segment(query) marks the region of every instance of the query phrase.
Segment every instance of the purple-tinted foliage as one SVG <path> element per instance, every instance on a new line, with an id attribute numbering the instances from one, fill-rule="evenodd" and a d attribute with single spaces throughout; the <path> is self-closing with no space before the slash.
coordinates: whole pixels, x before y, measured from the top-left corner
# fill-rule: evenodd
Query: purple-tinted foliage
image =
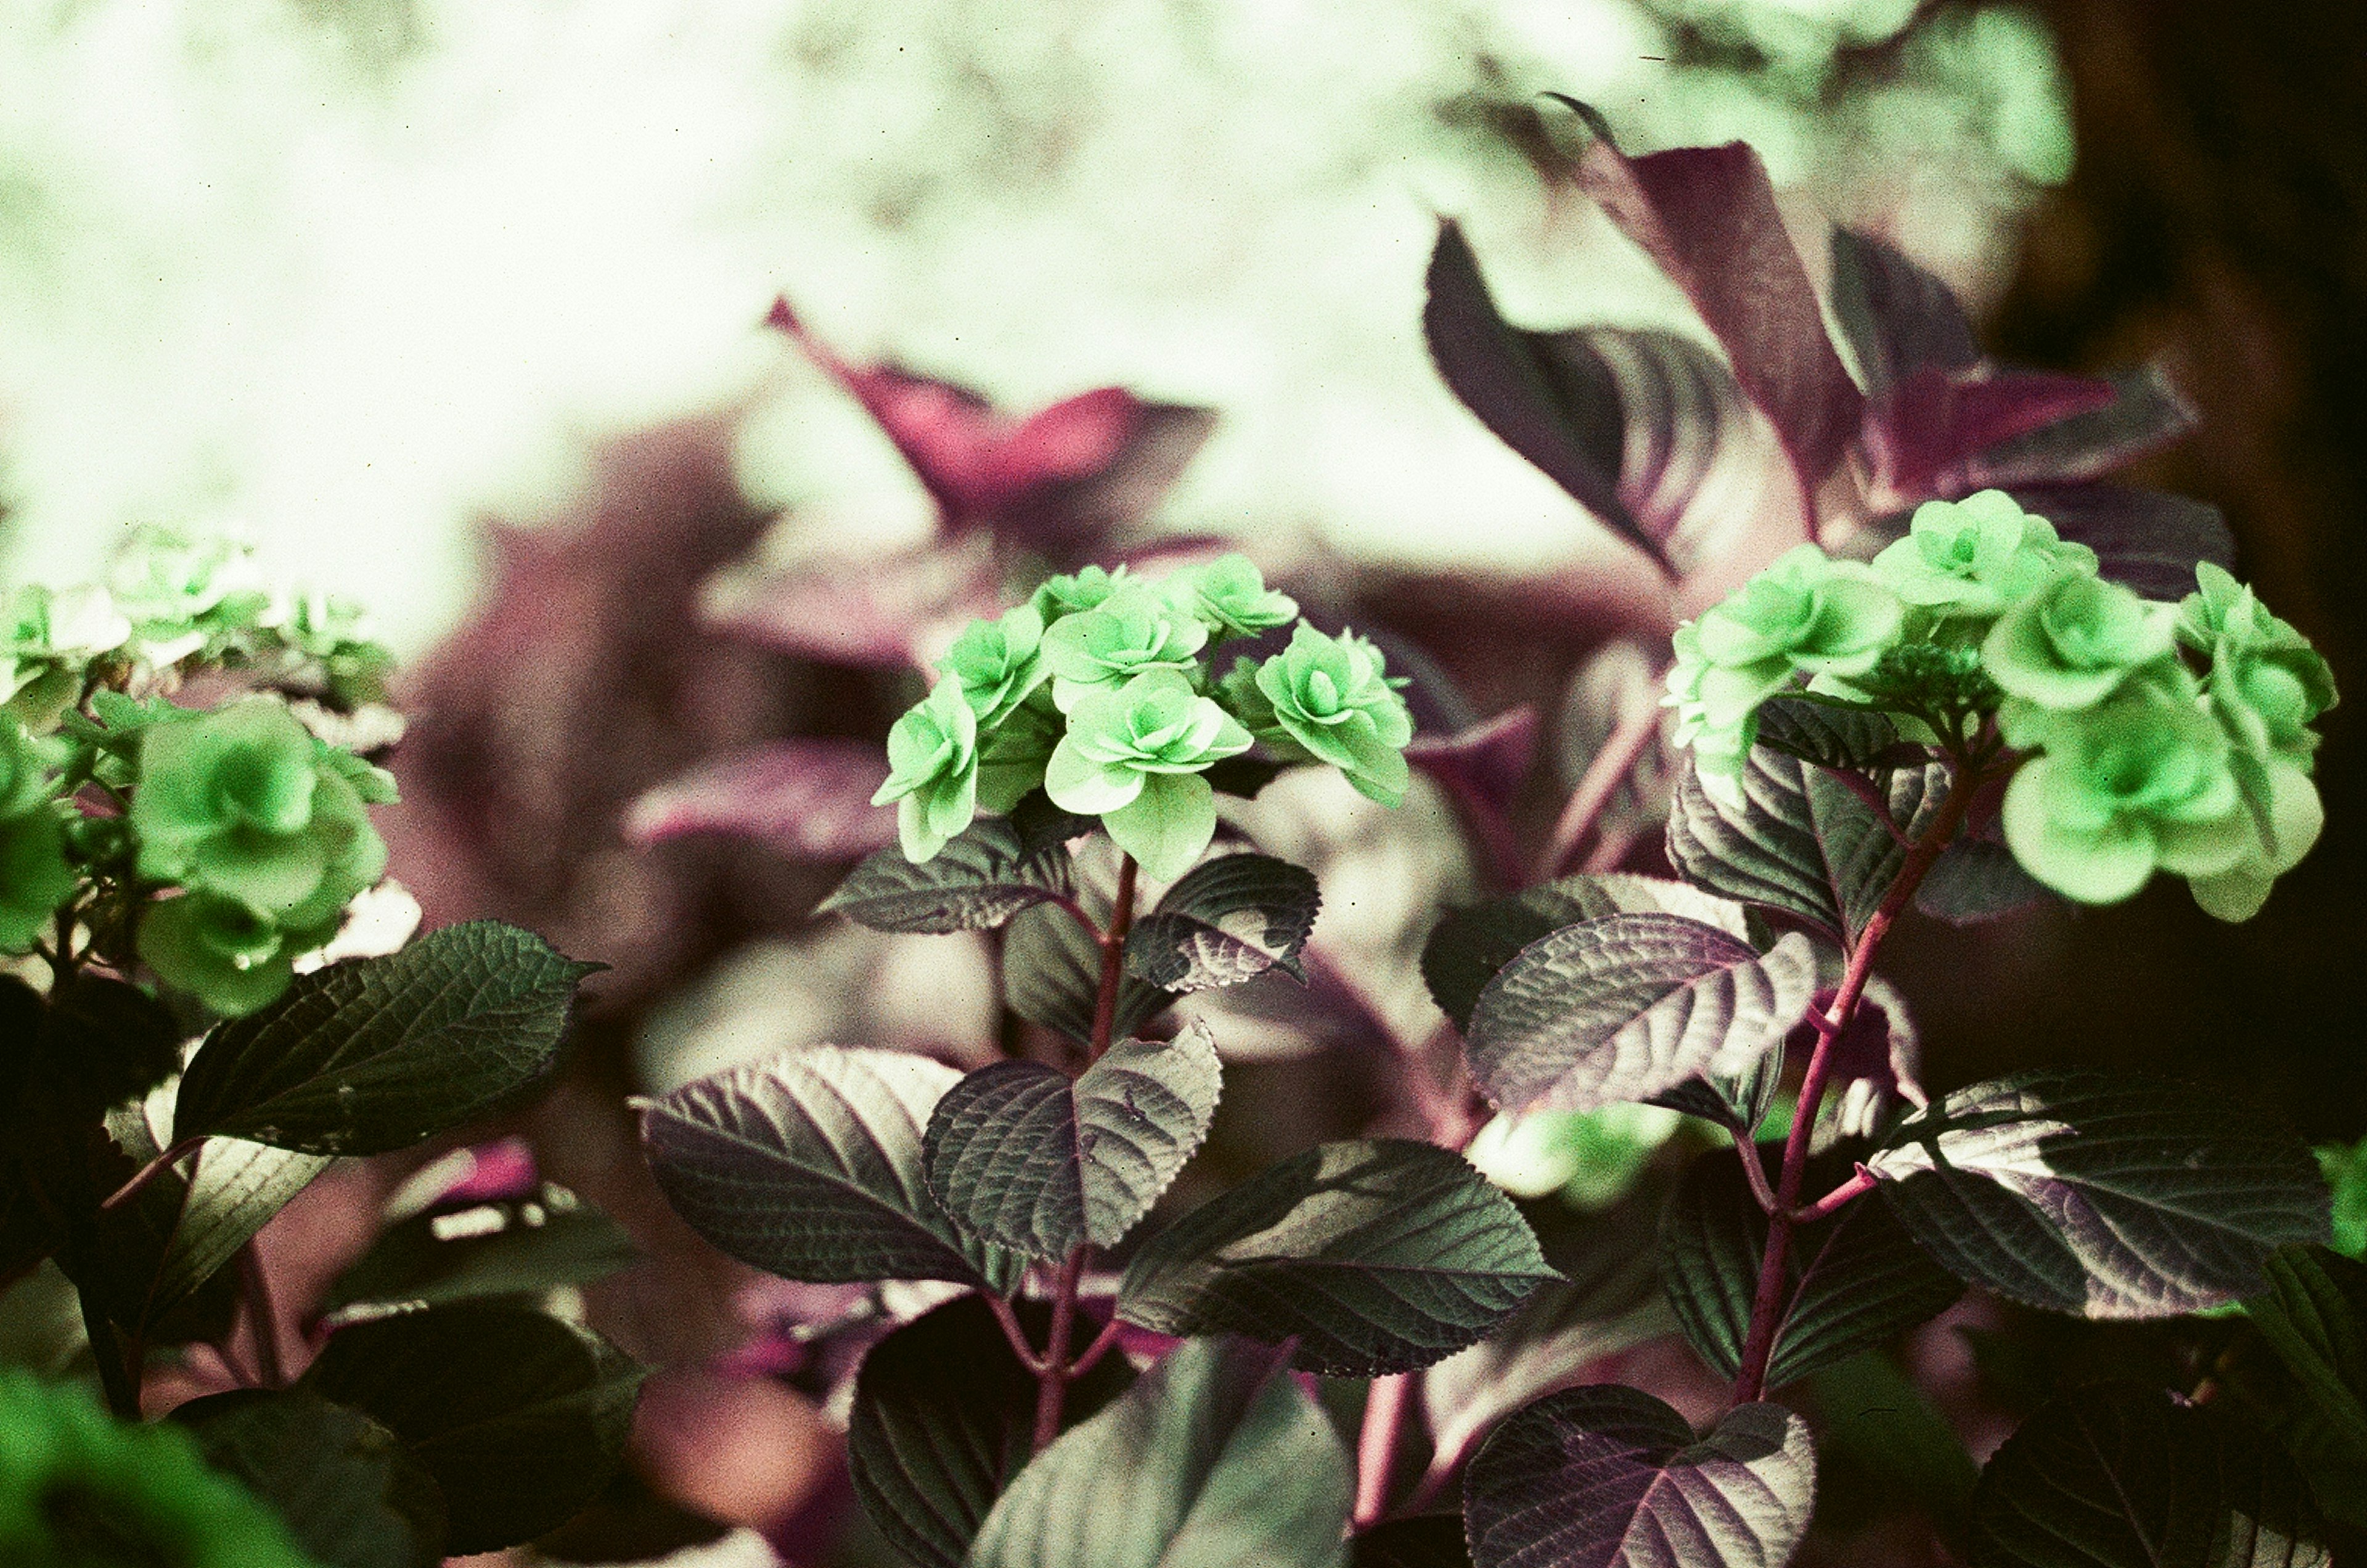
<path id="1" fill-rule="evenodd" d="M 540 1179 L 531 1147 L 523 1138 L 514 1136 L 470 1148 L 467 1152 L 470 1158 L 468 1168 L 436 1199 L 432 1206 L 464 1205 L 523 1197 L 536 1190 Z"/>
<path id="2" fill-rule="evenodd" d="M 1446 735 L 1418 734 L 1405 753 L 1410 763 L 1437 781 L 1457 798 L 1480 804 L 1501 815 L 1509 813 L 1535 756 L 1539 722 L 1535 710 L 1524 705 Z"/>
<path id="3" fill-rule="evenodd" d="M 2093 378 L 2001 369 L 1986 362 L 1952 372 L 1932 365 L 1915 371 L 1869 411 L 1864 441 L 1873 469 L 1893 490 L 1910 496 L 1957 496 L 1987 484 L 1981 453 L 2045 427 L 2111 405 L 2116 397 L 2112 384 Z"/>
<path id="4" fill-rule="evenodd" d="M 898 670 L 926 666 L 973 617 L 994 615 L 1002 607 L 1002 572 L 982 537 L 958 540 L 936 540 L 889 555 L 819 562 L 806 561 L 772 574 L 709 608 L 709 624 L 754 642 L 816 661 L 867 669 Z"/>
<path id="5" fill-rule="evenodd" d="M 888 773 L 884 750 L 875 743 L 838 738 L 800 738 L 733 752 L 651 791 L 637 801 L 624 821 L 627 841 L 644 847 L 690 834 L 719 833 L 756 839 L 796 859 L 850 862 L 896 840 L 894 812 L 869 802 Z"/>
<path id="6" fill-rule="evenodd" d="M 1002 412 L 971 389 L 891 366 L 855 366 L 812 335 L 785 299 L 776 300 L 767 322 L 788 335 L 858 400 L 900 452 L 939 508 L 942 525 L 951 533 L 982 530 L 1062 567 L 1093 558 L 1112 533 L 1138 522 L 1161 498 L 1205 440 L 1215 422 L 1211 410 L 1145 401 L 1121 388 L 1104 387 L 1075 395 L 1021 420 Z"/>
<path id="7" fill-rule="evenodd" d="M 1921 368 L 1951 372 L 1971 368 L 1981 357 L 1970 322 L 1947 285 L 1886 243 L 1845 229 L 1834 231 L 1831 241 L 1832 303 L 1870 396 L 1879 398 Z"/>

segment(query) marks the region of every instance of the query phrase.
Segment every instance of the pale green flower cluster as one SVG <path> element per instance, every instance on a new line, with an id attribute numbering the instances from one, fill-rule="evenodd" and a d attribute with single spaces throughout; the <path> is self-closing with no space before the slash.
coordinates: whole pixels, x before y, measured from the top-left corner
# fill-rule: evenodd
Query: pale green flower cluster
<path id="1" fill-rule="evenodd" d="M 926 697 L 897 721 L 889 737 L 889 776 L 873 800 L 897 804 L 902 851 L 914 863 L 930 860 L 981 810 L 1004 814 L 1037 786 L 1061 809 L 1099 818 L 1114 841 L 1155 878 L 1172 881 L 1206 852 L 1217 822 L 1208 768 L 1262 744 L 1281 761 L 1331 762 L 1367 796 L 1395 806 L 1410 783 L 1403 754 L 1412 722 L 1378 649 L 1350 632 L 1334 638 L 1299 622 L 1286 649 L 1261 663 L 1241 658 L 1230 676 L 1214 680 L 1208 659 L 1222 643 L 1289 626 L 1299 615 L 1296 601 L 1269 588 L 1246 557 L 1230 555 L 1153 581 L 1095 566 L 1044 582 L 1026 603 L 966 629 L 937 665 L 940 677 Z"/>
<path id="2" fill-rule="evenodd" d="M 2247 919 L 2317 839 L 2324 815 L 2311 774 L 2316 721 L 2337 699 L 2328 668 L 2305 639 L 2215 565 L 2201 565 L 2197 590 L 2180 605 L 2153 602 L 2100 576 L 2094 553 L 1996 491 L 1920 507 L 1907 535 L 1865 564 L 1834 560 L 1812 545 L 1793 550 L 1729 598 L 1677 631 L 1669 697 L 1705 790 L 1736 802 L 1761 703 L 1789 691 L 1891 713 L 1908 739 L 1963 746 L 1987 720 L 2019 760 L 2001 807 L 2006 840 L 2026 871 L 2069 898 L 2101 905 L 2131 897 L 2158 870 L 2186 876 L 2203 908 L 2225 920 Z"/>

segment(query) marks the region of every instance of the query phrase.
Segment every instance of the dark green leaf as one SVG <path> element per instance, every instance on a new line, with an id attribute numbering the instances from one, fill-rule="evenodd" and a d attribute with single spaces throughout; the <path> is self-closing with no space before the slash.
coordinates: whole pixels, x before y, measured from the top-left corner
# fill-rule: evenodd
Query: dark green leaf
<path id="1" fill-rule="evenodd" d="M 1749 1066 L 1735 1074 L 1704 1074 L 1652 1097 L 1648 1102 L 1716 1122 L 1738 1138 L 1751 1138 L 1764 1121 L 1781 1085 L 1786 1050 L 1781 1042 Z"/>
<path id="2" fill-rule="evenodd" d="M 2016 913 L 2048 900 L 2053 896 L 2025 872 L 2004 843 L 1983 838 L 1964 838 L 1942 853 L 1917 891 L 1914 904 L 1920 912 L 1954 924 L 1967 924 Z"/>
<path id="3" fill-rule="evenodd" d="M 969 1568 L 1232 1568 L 1253 1562 L 1263 1568 L 1335 1568 L 1346 1556 L 1342 1532 L 1350 1500 L 1350 1463 L 1330 1423 L 1271 1351 L 1239 1341 L 1190 1340 L 1177 1348 L 1103 1413 L 1073 1428 L 1025 1469 L 989 1514 L 968 1559 Z"/>
<path id="4" fill-rule="evenodd" d="M 926 863 L 914 864 L 896 846 L 876 852 L 862 861 L 816 912 L 840 912 L 867 927 L 891 932 L 940 934 L 1000 926 L 1020 911 L 1050 898 L 1069 897 L 1072 889 L 1070 861 L 1057 829 L 1032 841 L 1012 819 L 988 818 L 977 820 Z"/>
<path id="5" fill-rule="evenodd" d="M 645 1107 L 642 1129 L 644 1151 L 667 1201 L 702 1235 L 732 1257 L 785 1278 L 821 1283 L 923 1278 L 986 1285 L 1000 1278 L 1008 1262 L 967 1241 L 928 1191 L 923 1176 L 923 1132 L 934 1105 L 961 1076 L 944 1065 L 904 1052 L 821 1046 L 782 1054 L 695 1080 Z"/>
<path id="6" fill-rule="evenodd" d="M 301 1384 L 337 1404 L 354 1406 L 391 1430 L 442 1489 L 448 1515 L 447 1551 L 459 1556 L 522 1543 L 563 1523 L 602 1492 L 620 1464 L 643 1371 L 600 1336 L 538 1312 L 501 1301 L 459 1303 L 345 1327 L 333 1335 Z"/>
<path id="7" fill-rule="evenodd" d="M 331 1313 L 359 1303 L 379 1306 L 409 1303 L 434 1304 L 478 1296 L 538 1293 L 561 1287 L 588 1283 L 634 1265 L 641 1256 L 620 1226 L 599 1210 L 584 1205 L 567 1189 L 545 1182 L 535 1195 L 482 1203 L 464 1210 L 414 1214 L 382 1232 L 367 1254 L 334 1282 L 323 1304 Z"/>
<path id="8" fill-rule="evenodd" d="M 1476 1568 L 1783 1568 L 1806 1532 L 1814 1497 L 1814 1460 L 1808 1428 L 1799 1417 L 1772 1404 L 1748 1404 L 1727 1411 L 1707 1438 L 1699 1439 L 1679 1413 L 1640 1390 L 1605 1383 L 1562 1391 L 1529 1406 L 1500 1426 L 1473 1459 L 1466 1481 L 1465 1515 Z"/>
<path id="9" fill-rule="evenodd" d="M 1321 904 L 1313 874 L 1268 855 L 1237 852 L 1195 865 L 1170 888 L 1153 911 L 1134 922 L 1124 952 L 1127 972 L 1155 987 L 1180 993 L 1240 984 L 1276 967 L 1304 982 L 1299 958 Z"/>
<path id="10" fill-rule="evenodd" d="M 205 1143 L 156 1275 L 147 1310 L 151 1321 L 165 1318 L 232 1260 L 249 1240 L 332 1162 L 326 1156 L 289 1151 L 241 1140 L 216 1138 Z"/>
<path id="11" fill-rule="evenodd" d="M 1149 1241 L 1123 1277 L 1118 1312 L 1129 1321 L 1170 1335 L 1241 1333 L 1274 1343 L 1296 1337 L 1295 1366 L 1335 1375 L 1375 1375 L 1426 1366 L 1484 1337 L 1554 1275 L 1517 1209 L 1457 1155 L 1425 1143 L 1385 1140 L 1327 1144 L 1284 1161 L 1188 1215 Z"/>
<path id="12" fill-rule="evenodd" d="M 1902 754 L 1897 725 L 1885 715 L 1781 696 L 1763 703 L 1758 712 L 1757 743 L 1796 760 L 1822 768 L 1887 772 L 1906 761 L 1921 761 L 1921 748 L 1913 748 L 1913 758 Z"/>
<path id="13" fill-rule="evenodd" d="M 76 976 L 54 994 L 42 1021 L 40 1050 L 44 1077 L 63 1107 L 82 1115 L 93 1116 L 108 1107 L 142 1097 L 178 1069 L 183 1033 L 168 1009 L 147 992 L 125 982 L 85 974 Z"/>
<path id="14" fill-rule="evenodd" d="M 1038 907 L 1013 919 L 1004 940 L 1002 964 L 1006 999 L 1013 1010 L 1026 1020 L 1059 1032 L 1082 1043 L 1091 1041 L 1103 957 L 1098 942 L 1064 910 Z M 1130 1036 L 1173 1002 L 1173 994 L 1122 974 L 1112 1038 Z"/>
<path id="15" fill-rule="evenodd" d="M 1690 759 L 1680 777 L 1666 843 L 1671 863 L 1689 882 L 1717 894 L 1775 908 L 1806 920 L 1842 945 L 1852 942 L 1879 904 L 1904 862 L 1904 847 L 1861 798 L 1826 771 L 1767 746 L 1756 746 L 1744 765 L 1739 807 L 1715 800 L 1704 791 Z M 1944 763 L 1893 771 L 1884 787 L 1896 827 L 1910 837 L 1924 826 L 1942 797 L 1948 774 Z"/>
<path id="16" fill-rule="evenodd" d="M 1817 1527 L 1820 1532 L 1912 1510 L 1926 1516 L 1952 1549 L 1961 1552 L 1979 1471 L 1953 1426 L 1887 1356 L 1869 1350 L 1816 1372 L 1809 1384 L 1816 1404 L 1820 1473 Z"/>
<path id="17" fill-rule="evenodd" d="M 1796 1227 L 1787 1256 L 1787 1299 L 1765 1384 L 1775 1389 L 1889 1339 L 1942 1312 L 1963 1294 L 1963 1283 L 1927 1257 L 1887 1208 L 1869 1197 L 1852 1202 L 1826 1220 Z M 1690 1342 L 1712 1369 L 1730 1380 L 1738 1373 L 1770 1226 L 1732 1151 L 1717 1150 L 1701 1155 L 1691 1164 L 1662 1218 L 1659 1258 L 1667 1296 Z M 1826 1188 L 1840 1172 L 1818 1168 L 1812 1188 Z"/>
<path id="18" fill-rule="evenodd" d="M 856 1495 L 881 1533 L 920 1568 L 959 1568 L 984 1517 L 1029 1457 L 1038 1380 L 1018 1362 L 984 1299 L 973 1293 L 956 1298 L 890 1334 L 867 1351 L 855 1384 L 847 1436 Z M 1070 1426 L 1089 1417 L 1123 1392 L 1135 1375 L 1123 1355 L 1108 1354 L 1068 1389 L 1063 1416 Z M 1038 1303 L 1021 1303 L 1021 1321 L 1037 1345 L 1048 1333 L 1048 1308 Z M 1070 1349 L 1081 1350 L 1088 1325 L 1081 1325 Z"/>
<path id="19" fill-rule="evenodd" d="M 226 1135 L 319 1155 L 367 1155 L 403 1148 L 496 1109 L 544 1077 L 554 1061 L 579 980 L 598 968 L 564 959 L 531 932 L 496 922 L 478 921 L 437 930 L 393 955 L 345 962 L 298 978 L 281 998 L 256 1014 L 219 1025 L 199 1050 L 178 1090 L 176 1136 Z"/>
<path id="20" fill-rule="evenodd" d="M 2130 1383 L 2099 1383 L 2043 1406 L 1991 1458 L 1974 1497 L 1972 1562 L 1974 1568 L 2319 1568 L 2331 1562 L 2305 1489 L 2289 1462 L 2221 1408 L 2183 1404 L 2163 1390 Z"/>
<path id="21" fill-rule="evenodd" d="M 2268 1292 L 2246 1303 L 2247 1313 L 2292 1374 L 2305 1401 L 2305 1414 L 2282 1434 L 2309 1476 L 2325 1512 L 2356 1528 L 2367 1529 L 2367 1266 L 2320 1247 L 2287 1247 L 2271 1257 L 2265 1266 Z"/>
<path id="22" fill-rule="evenodd" d="M 446 1512 L 440 1486 L 391 1431 L 369 1417 L 303 1388 L 278 1390 L 240 1390 L 190 1400 L 175 1409 L 171 1419 L 192 1429 L 209 1462 L 234 1477 L 281 1515 L 299 1548 L 325 1568 L 436 1568 L 445 1556 Z"/>
<path id="23" fill-rule="evenodd" d="M 1221 1066 L 1206 1026 L 1195 1022 L 1171 1043 L 1127 1040 L 1114 1046 L 1074 1081 L 1059 1069 L 1027 1060 L 997 1063 L 963 1077 L 938 1100 L 924 1135 L 924 1174 L 942 1208 L 965 1228 L 991 1243 L 1051 1260 L 1064 1259 L 1082 1243 L 1113 1247 L 1138 1224 L 1206 1137 L 1220 1089 Z"/>
<path id="24" fill-rule="evenodd" d="M 2224 1095 L 2122 1072 L 2036 1071 L 1963 1089 L 1903 1122 L 1867 1163 L 1893 1210 L 1929 1253 L 1962 1279 L 2033 1305 L 2098 1318 L 2168 1317 L 2232 1302 L 2261 1289 L 2263 1263 L 2281 1244 L 2323 1240 L 2327 1232 L 2327 1193 L 2307 1148 L 2290 1134 L 2241 1113 Z"/>
<path id="25" fill-rule="evenodd" d="M 1713 925 L 1739 940 L 1750 940 L 1740 907 L 1682 883 L 1626 874 L 1574 876 L 1474 906 L 1450 910 L 1432 931 L 1421 958 L 1421 970 L 1433 997 L 1460 1032 L 1468 1030 L 1473 1008 L 1482 989 L 1512 957 L 1532 942 L 1572 924 L 1624 913 L 1665 912 Z"/>
<path id="26" fill-rule="evenodd" d="M 1418 1517 L 1388 1522 L 1356 1536 L 1352 1542 L 1351 1568 L 1471 1568 L 1461 1517 L 1450 1514 Z"/>
<path id="27" fill-rule="evenodd" d="M 1526 945 L 1486 985 L 1471 1015 L 1466 1055 L 1475 1077 L 1496 1104 L 1515 1113 L 1541 1108 L 1584 1111 L 1618 1101 L 1648 1100 L 1704 1073 L 1733 1074 L 1748 1068 L 1779 1043 L 1809 1005 L 1817 979 L 1813 948 L 1805 933 L 1788 933 L 1765 955 L 1716 927 L 1672 914 L 1620 914 L 1566 927 Z"/>

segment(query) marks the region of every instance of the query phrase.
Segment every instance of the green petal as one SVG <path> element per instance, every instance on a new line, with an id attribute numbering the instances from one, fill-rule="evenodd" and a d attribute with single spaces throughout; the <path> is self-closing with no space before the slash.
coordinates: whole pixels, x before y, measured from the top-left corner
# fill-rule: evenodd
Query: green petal
<path id="1" fill-rule="evenodd" d="M 2257 866 L 2247 864 L 2215 875 L 2191 879 L 2190 886 L 2198 906 L 2214 918 L 2233 924 L 2248 920 L 2264 906 L 2275 882 L 2275 874 Z"/>
<path id="2" fill-rule="evenodd" d="M 1074 734 L 1063 738 L 1052 753 L 1046 767 L 1045 786 L 1048 795 L 1063 809 L 1084 815 L 1095 815 L 1122 808 L 1134 801 L 1144 789 L 1144 775 L 1128 766 L 1096 761 L 1080 746 Z"/>
<path id="3" fill-rule="evenodd" d="M 1190 868 L 1212 840 L 1217 821 L 1212 787 L 1199 775 L 1166 774 L 1145 779 L 1139 795 L 1128 806 L 1101 813 L 1104 827 L 1119 848 L 1133 856 L 1153 880 L 1173 881 Z"/>
<path id="4" fill-rule="evenodd" d="M 2051 807 L 2055 772 L 2067 766 L 2060 759 L 2043 756 L 2025 763 L 2009 785 L 2000 816 L 2007 840 L 2017 860 L 2033 877 L 2068 897 L 2088 904 L 2111 904 L 2130 897 L 2148 881 L 2157 863 L 2153 835 L 2141 825 L 2116 821 L 2087 833 L 2063 823 Z"/>

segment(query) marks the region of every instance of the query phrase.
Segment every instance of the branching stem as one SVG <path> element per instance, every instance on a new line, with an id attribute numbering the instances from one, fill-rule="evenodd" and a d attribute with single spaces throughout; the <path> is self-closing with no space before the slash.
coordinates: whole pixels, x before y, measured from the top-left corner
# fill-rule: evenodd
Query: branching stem
<path id="1" fill-rule="evenodd" d="M 1047 1348 L 1038 1371 L 1038 1393 L 1033 1433 L 1033 1450 L 1040 1453 L 1059 1437 L 1068 1382 L 1075 1374 L 1068 1354 L 1074 1324 L 1078 1292 L 1087 1249 L 1080 1246 L 1062 1266 L 1055 1279 L 1051 1323 Z"/>
<path id="2" fill-rule="evenodd" d="M 101 1212 L 111 1212 L 128 1201 L 153 1179 L 183 1157 L 200 1149 L 205 1142 L 203 1134 L 179 1140 L 140 1168 L 119 1188 L 100 1203 Z"/>
<path id="3" fill-rule="evenodd" d="M 1810 1018 L 1818 1038 L 1805 1074 L 1785 1148 L 1733 1399 L 1738 1406 L 1761 1398 L 1776 1336 L 1788 1303 L 1787 1268 L 1792 1235 L 1799 1221 L 1800 1194 L 1814 1129 L 1832 1066 L 1834 1043 L 1853 1014 L 1871 974 L 1874 958 L 1889 929 L 1959 828 L 1981 781 L 1976 771 L 1960 761 L 1952 773 L 1949 792 L 1929 828 L 1911 844 L 1893 883 L 1852 945 L 1844 976 L 1829 1009 Z M 1864 1190 L 1848 1190 L 1852 1182 L 1811 1208 L 1818 1217 L 1835 1211 Z"/>
<path id="4" fill-rule="evenodd" d="M 1625 714 L 1583 773 L 1563 809 L 1542 864 L 1543 881 L 1560 876 L 1569 862 L 1597 826 L 1613 799 L 1659 731 L 1661 714 L 1658 705 L 1648 702 L 1638 710 Z"/>

